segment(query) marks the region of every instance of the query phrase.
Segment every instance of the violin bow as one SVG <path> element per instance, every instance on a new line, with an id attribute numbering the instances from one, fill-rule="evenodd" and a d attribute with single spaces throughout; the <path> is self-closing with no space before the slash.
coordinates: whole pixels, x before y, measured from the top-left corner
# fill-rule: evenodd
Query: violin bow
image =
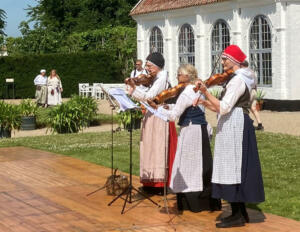
<path id="1" fill-rule="evenodd" d="M 211 76 L 212 76 L 216 69 L 217 65 L 218 64 L 222 54 L 222 50 L 218 55 L 218 57 L 214 64 L 214 66 L 210 75 Z M 199 101 L 202 94 L 202 92 L 199 96 L 197 101 Z"/>

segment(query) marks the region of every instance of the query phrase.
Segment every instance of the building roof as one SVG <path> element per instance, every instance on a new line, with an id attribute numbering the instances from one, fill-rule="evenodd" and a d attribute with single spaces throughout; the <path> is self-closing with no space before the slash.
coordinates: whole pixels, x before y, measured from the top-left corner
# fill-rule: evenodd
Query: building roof
<path id="1" fill-rule="evenodd" d="M 190 7 L 195 6 L 204 5 L 221 2 L 225 1 L 227 0 L 140 0 L 135 7 L 131 10 L 130 14 L 131 16 L 136 15 L 151 13 L 155 12 L 171 10 Z"/>

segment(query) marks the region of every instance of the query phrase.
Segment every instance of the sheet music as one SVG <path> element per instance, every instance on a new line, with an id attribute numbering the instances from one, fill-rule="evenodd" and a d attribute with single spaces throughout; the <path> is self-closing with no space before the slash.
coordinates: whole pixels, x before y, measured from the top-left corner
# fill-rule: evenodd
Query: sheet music
<path id="1" fill-rule="evenodd" d="M 167 122 L 168 120 L 168 119 L 165 115 L 160 113 L 155 109 L 151 107 L 148 103 L 141 101 L 140 103 L 148 110 L 153 114 L 163 120 Z"/>
<path id="2" fill-rule="evenodd" d="M 126 94 L 124 90 L 119 88 L 112 88 L 108 90 L 108 92 L 109 94 L 114 97 L 119 104 L 120 108 L 121 111 L 125 111 L 131 109 L 135 109 L 139 108 Z"/>

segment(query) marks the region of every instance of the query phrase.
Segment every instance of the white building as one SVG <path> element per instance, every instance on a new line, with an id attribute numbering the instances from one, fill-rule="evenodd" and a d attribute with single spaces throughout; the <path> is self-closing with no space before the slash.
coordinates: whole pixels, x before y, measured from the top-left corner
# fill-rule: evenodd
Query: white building
<path id="1" fill-rule="evenodd" d="M 131 16 L 137 21 L 137 34 L 138 58 L 145 60 L 150 51 L 157 51 L 162 52 L 166 60 L 166 66 L 173 84 L 176 84 L 176 72 L 180 63 L 188 62 L 194 64 L 198 71 L 201 78 L 207 79 L 210 75 L 218 55 L 228 44 L 238 44 L 247 55 L 251 67 L 256 71 L 258 78 L 258 84 L 267 94 L 264 98 L 282 100 L 300 100 L 300 75 L 299 71 L 300 63 L 300 0 L 142 0 L 131 10 Z M 217 71 L 221 71 L 218 66 Z"/>

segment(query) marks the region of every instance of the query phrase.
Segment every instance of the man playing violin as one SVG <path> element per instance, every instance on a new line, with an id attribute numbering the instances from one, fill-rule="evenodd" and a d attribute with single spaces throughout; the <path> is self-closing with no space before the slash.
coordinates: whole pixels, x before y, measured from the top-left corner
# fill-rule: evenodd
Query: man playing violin
<path id="1" fill-rule="evenodd" d="M 254 84 L 253 76 L 247 74 L 246 69 L 242 69 L 242 64 L 245 60 L 246 56 L 237 45 L 230 45 L 222 52 L 222 63 L 224 71 L 233 70 L 234 75 L 230 76 L 224 86 L 220 99 L 215 98 L 207 89 L 203 82 L 199 80 L 197 84 L 200 84 L 200 90 L 205 96 L 207 100 L 197 99 L 194 101 L 194 105 L 201 104 L 214 111 L 219 114 L 215 142 L 212 181 L 212 197 L 224 199 L 231 204 L 232 214 L 228 217 L 222 218 L 220 222 L 216 224 L 217 227 L 224 228 L 240 226 L 244 226 L 246 222 L 250 221 L 246 210 L 245 203 L 259 203 L 265 200 L 262 176 L 253 121 L 249 118 L 250 100 L 250 92 Z"/>
<path id="2" fill-rule="evenodd" d="M 165 174 L 167 165 L 165 161 L 167 156 L 169 160 L 169 173 L 170 173 L 176 150 L 177 142 L 177 136 L 174 122 L 166 122 L 148 111 L 147 111 L 144 117 L 141 134 L 140 147 L 140 179 L 143 186 L 143 190 L 148 193 L 159 194 L 163 193 L 164 182 L 168 181 Z M 130 78 L 127 83 L 130 87 L 128 93 L 138 100 L 146 102 L 148 100 L 152 99 L 168 87 L 168 77 L 167 72 L 163 70 L 165 62 L 163 56 L 159 53 L 152 53 L 147 57 L 146 65 L 145 67 L 149 75 L 153 78 L 153 82 L 147 90 L 136 88 L 135 82 Z"/>

